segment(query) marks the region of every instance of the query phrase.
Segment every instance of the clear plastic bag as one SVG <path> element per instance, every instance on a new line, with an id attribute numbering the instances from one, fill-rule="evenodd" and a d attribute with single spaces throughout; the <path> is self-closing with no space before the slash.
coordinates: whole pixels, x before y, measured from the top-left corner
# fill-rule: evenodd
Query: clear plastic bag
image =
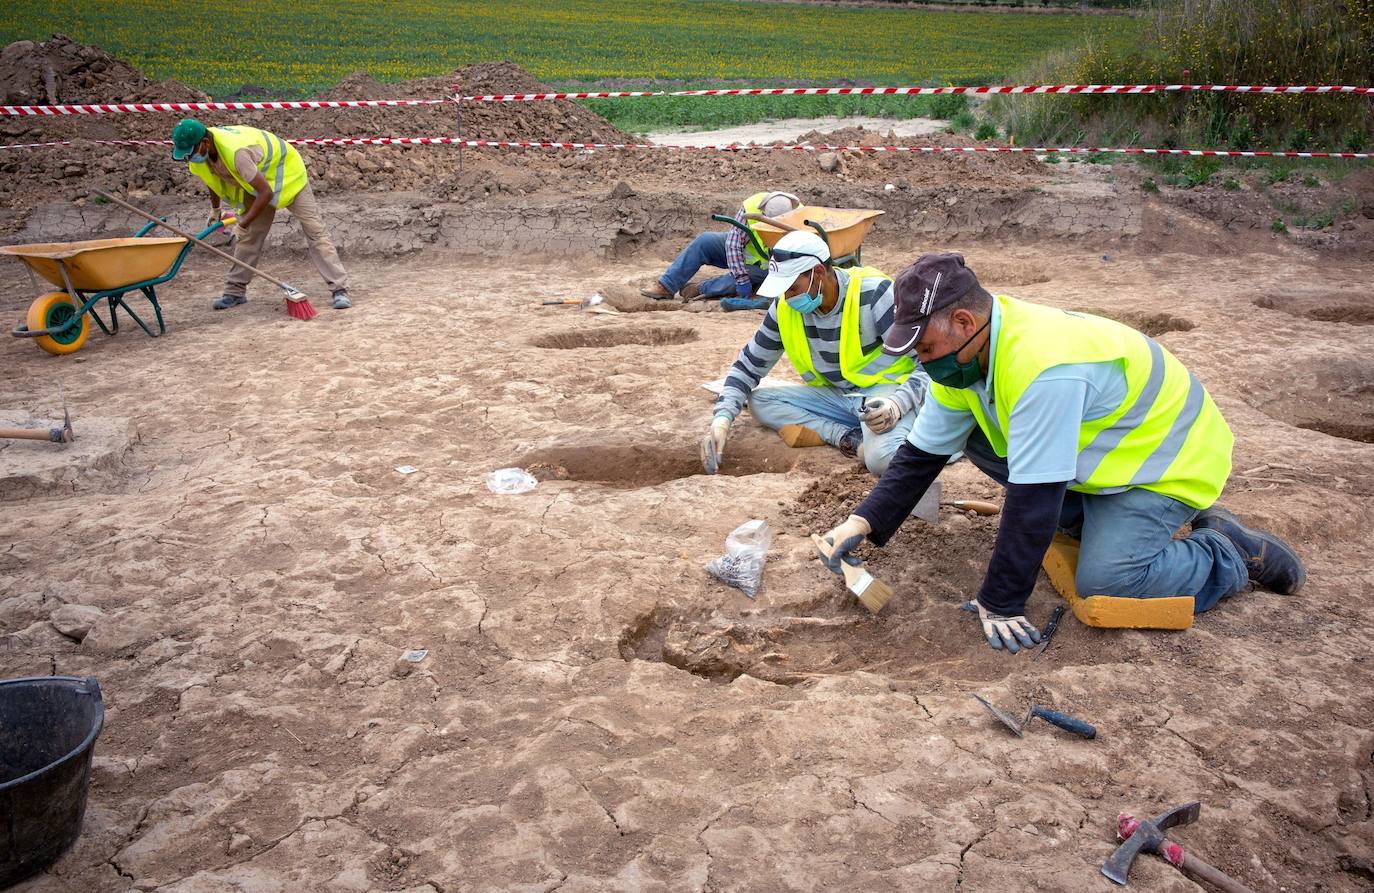
<path id="1" fill-rule="evenodd" d="M 532 490 L 537 484 L 537 479 L 522 469 L 518 468 L 502 468 L 489 473 L 486 478 L 487 487 L 491 492 L 503 495 L 510 495 L 522 493 Z"/>
<path id="2" fill-rule="evenodd" d="M 730 533 L 726 540 L 726 553 L 705 565 L 706 571 L 728 585 L 739 589 L 751 599 L 755 597 L 761 586 L 766 555 L 772 539 L 772 533 L 766 520 L 756 519 L 742 524 Z"/>

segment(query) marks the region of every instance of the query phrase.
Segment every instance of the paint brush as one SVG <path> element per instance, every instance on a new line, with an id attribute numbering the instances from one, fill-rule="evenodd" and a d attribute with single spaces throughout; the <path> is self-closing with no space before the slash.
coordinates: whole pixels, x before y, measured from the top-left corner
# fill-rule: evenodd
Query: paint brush
<path id="1" fill-rule="evenodd" d="M 847 587 L 858 599 L 869 612 L 876 614 L 889 602 L 895 593 L 891 586 L 876 578 L 864 567 L 861 559 L 850 555 L 841 561 L 841 575 Z M 812 534 L 811 539 L 823 557 L 829 560 L 834 546 L 817 534 Z"/>

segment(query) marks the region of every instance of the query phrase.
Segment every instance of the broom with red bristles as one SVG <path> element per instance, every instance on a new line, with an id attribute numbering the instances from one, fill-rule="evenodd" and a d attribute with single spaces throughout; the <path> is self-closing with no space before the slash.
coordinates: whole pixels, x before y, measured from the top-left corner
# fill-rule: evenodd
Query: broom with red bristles
<path id="1" fill-rule="evenodd" d="M 96 194 L 111 202 L 143 217 L 248 270 L 256 275 L 281 288 L 285 294 L 288 313 L 291 317 L 305 321 L 314 318 L 318 313 L 304 293 L 292 286 L 236 258 L 228 253 L 177 227 L 156 216 L 103 191 L 96 190 Z"/>

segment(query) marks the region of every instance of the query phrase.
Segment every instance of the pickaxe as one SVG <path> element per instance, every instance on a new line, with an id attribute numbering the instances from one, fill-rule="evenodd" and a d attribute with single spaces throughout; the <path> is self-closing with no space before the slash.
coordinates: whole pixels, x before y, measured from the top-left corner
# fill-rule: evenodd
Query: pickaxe
<path id="1" fill-rule="evenodd" d="M 23 439 L 46 441 L 56 443 L 69 443 L 75 440 L 74 433 L 64 394 L 62 398 L 64 421 L 63 426 L 46 429 L 22 428 L 0 428 L 0 438 Z"/>
<path id="2" fill-rule="evenodd" d="M 1135 857 L 1142 851 L 1157 853 L 1177 868 L 1228 893 L 1254 893 L 1254 891 L 1192 854 L 1185 854 L 1183 847 L 1165 836 L 1165 829 L 1192 823 L 1200 817 L 1200 801 L 1192 801 L 1170 809 L 1147 822 L 1125 814 L 1118 816 L 1118 838 L 1123 841 L 1102 868 L 1102 874 L 1119 885 L 1127 884 L 1129 870 Z"/>

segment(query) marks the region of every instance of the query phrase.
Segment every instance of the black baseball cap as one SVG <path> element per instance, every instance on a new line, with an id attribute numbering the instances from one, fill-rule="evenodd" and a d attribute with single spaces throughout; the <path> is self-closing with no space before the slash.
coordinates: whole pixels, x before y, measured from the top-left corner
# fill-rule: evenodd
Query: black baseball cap
<path id="1" fill-rule="evenodd" d="M 883 349 L 886 354 L 901 356 L 912 352 L 929 318 L 936 312 L 960 299 L 971 290 L 981 288 L 973 271 L 965 266 L 963 255 L 955 253 L 925 254 L 899 273 L 894 282 L 895 313 L 893 323 L 885 335 Z"/>

